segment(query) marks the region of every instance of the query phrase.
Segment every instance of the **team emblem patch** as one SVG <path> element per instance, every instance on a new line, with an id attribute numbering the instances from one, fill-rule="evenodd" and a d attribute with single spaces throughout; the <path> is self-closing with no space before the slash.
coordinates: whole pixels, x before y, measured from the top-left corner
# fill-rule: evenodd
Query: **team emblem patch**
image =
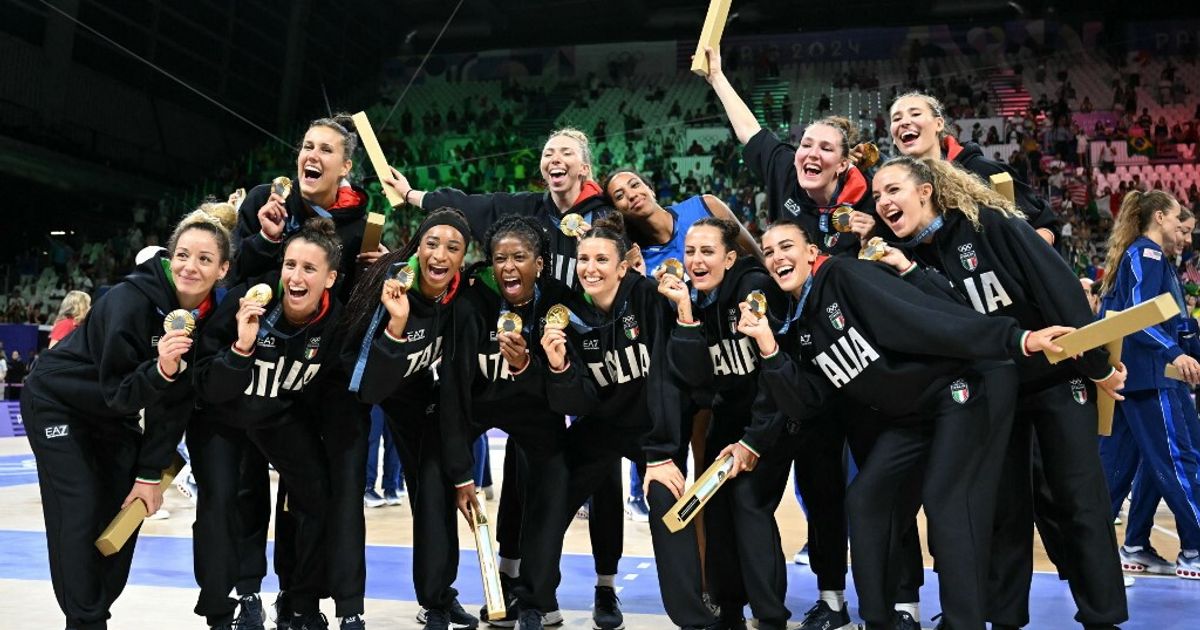
<path id="1" fill-rule="evenodd" d="M 968 384 L 962 379 L 958 379 L 950 385 L 951 397 L 956 403 L 964 404 L 970 399 L 970 393 Z"/>
<path id="2" fill-rule="evenodd" d="M 623 320 L 625 336 L 630 340 L 636 340 L 640 333 L 640 328 L 635 316 L 631 315 L 626 315 Z"/>
<path id="3" fill-rule="evenodd" d="M 979 261 L 978 256 L 974 250 L 973 244 L 968 243 L 958 247 L 960 257 L 960 261 L 963 267 L 969 272 L 974 271 L 979 265 Z"/>
<path id="4" fill-rule="evenodd" d="M 320 337 L 313 337 L 308 343 L 304 355 L 305 360 L 311 360 L 316 357 L 319 347 L 321 341 Z"/>
<path id="5" fill-rule="evenodd" d="M 834 234 L 829 234 L 824 237 L 824 242 L 826 249 L 830 249 L 834 248 L 838 241 L 840 234 L 836 233 L 832 233 Z"/>
<path id="6" fill-rule="evenodd" d="M 1088 393 L 1082 379 L 1072 379 L 1070 382 L 1072 397 L 1078 404 L 1083 405 L 1088 401 Z"/>
<path id="7" fill-rule="evenodd" d="M 838 304 L 834 303 L 827 307 L 826 308 L 826 313 L 833 328 L 839 331 L 843 330 L 845 326 L 845 320 Z"/>

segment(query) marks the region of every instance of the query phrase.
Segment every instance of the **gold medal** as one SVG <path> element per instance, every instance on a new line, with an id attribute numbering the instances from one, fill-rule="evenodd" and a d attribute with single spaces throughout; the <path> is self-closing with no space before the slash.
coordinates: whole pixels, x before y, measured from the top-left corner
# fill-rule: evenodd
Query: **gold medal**
<path id="1" fill-rule="evenodd" d="M 413 286 L 416 275 L 414 270 L 410 265 L 405 264 L 394 274 L 393 279 L 399 281 L 405 291 L 409 290 Z"/>
<path id="2" fill-rule="evenodd" d="M 760 318 L 764 317 L 767 312 L 767 300 L 765 294 L 759 290 L 754 290 L 749 293 L 746 298 L 750 312 Z"/>
<path id="3" fill-rule="evenodd" d="M 273 292 L 270 286 L 265 283 L 260 283 L 250 288 L 245 295 L 245 299 L 265 307 L 271 300 L 273 296 Z"/>
<path id="4" fill-rule="evenodd" d="M 292 186 L 292 181 L 287 176 L 281 176 L 276 178 L 272 182 L 272 192 L 273 192 L 286 200 L 290 193 Z"/>
<path id="5" fill-rule="evenodd" d="M 576 213 L 569 213 L 560 221 L 560 229 L 563 234 L 569 237 L 578 237 L 582 232 L 582 228 L 584 221 L 583 217 Z"/>
<path id="6" fill-rule="evenodd" d="M 878 147 L 874 143 L 866 142 L 855 147 L 862 153 L 855 167 L 862 169 L 870 168 L 879 162 L 880 156 Z"/>
<path id="7" fill-rule="evenodd" d="M 859 259 L 875 261 L 881 260 L 887 251 L 887 243 L 880 237 L 873 237 L 868 242 L 861 250 L 858 256 Z"/>
<path id="8" fill-rule="evenodd" d="M 545 318 L 545 323 L 547 328 L 556 328 L 563 329 L 569 324 L 570 312 L 568 308 L 561 304 L 556 304 L 547 311 Z"/>
<path id="9" fill-rule="evenodd" d="M 851 231 L 851 219 L 853 208 L 849 206 L 843 205 L 834 210 L 831 217 L 831 223 L 835 230 L 840 233 L 847 233 Z"/>
<path id="10" fill-rule="evenodd" d="M 189 337 L 195 328 L 195 319 L 190 311 L 183 309 L 176 309 L 167 314 L 164 320 L 164 331 L 169 332 L 179 330 L 183 330 Z"/>
<path id="11" fill-rule="evenodd" d="M 511 312 L 505 312 L 500 315 L 497 325 L 497 333 L 521 333 L 523 323 L 521 318 L 518 314 Z"/>
<path id="12" fill-rule="evenodd" d="M 681 280 L 684 278 L 684 268 L 682 262 L 675 258 L 668 258 L 661 263 L 655 270 L 654 275 L 661 277 L 660 273 L 672 275 Z"/>

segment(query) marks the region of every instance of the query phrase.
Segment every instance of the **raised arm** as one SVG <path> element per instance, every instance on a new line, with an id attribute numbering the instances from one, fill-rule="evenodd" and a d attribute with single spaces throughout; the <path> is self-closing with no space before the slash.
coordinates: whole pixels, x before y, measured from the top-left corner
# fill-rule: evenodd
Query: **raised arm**
<path id="1" fill-rule="evenodd" d="M 723 72 L 721 65 L 721 57 L 719 51 L 706 46 L 706 53 L 708 57 L 709 73 L 706 78 L 719 98 L 736 135 L 741 144 L 746 144 L 761 128 L 753 112 L 738 94 Z"/>

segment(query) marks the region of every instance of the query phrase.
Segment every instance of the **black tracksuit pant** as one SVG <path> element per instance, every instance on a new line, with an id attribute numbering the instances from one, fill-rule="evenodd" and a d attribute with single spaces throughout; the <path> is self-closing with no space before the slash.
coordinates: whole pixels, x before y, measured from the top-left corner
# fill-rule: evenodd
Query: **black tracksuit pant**
<path id="1" fill-rule="evenodd" d="M 330 503 L 325 529 L 325 568 L 326 585 L 321 597 L 331 597 L 335 603 L 335 614 L 338 618 L 364 614 L 366 568 L 365 551 L 365 518 L 362 506 L 362 496 L 366 481 L 367 441 L 370 425 L 370 406 L 357 402 L 347 394 L 338 393 L 322 401 L 317 426 L 328 465 L 330 485 Z M 282 478 L 276 514 L 276 541 L 275 566 L 283 589 L 290 569 L 296 565 L 290 551 L 295 548 L 291 543 L 295 532 L 295 522 L 289 513 L 278 509 L 291 489 Z"/>
<path id="2" fill-rule="evenodd" d="M 904 528 L 897 547 L 891 551 L 897 565 L 897 588 L 894 600 L 898 603 L 913 603 L 921 601 L 919 591 L 924 583 L 924 562 L 918 528 L 914 517 Z M 841 421 L 846 427 L 847 444 L 858 469 L 864 466 L 880 434 L 890 426 L 889 420 L 877 411 L 847 400 L 841 402 L 838 413 Z M 920 502 L 922 476 L 914 475 L 900 492 L 907 502 Z M 841 550 L 842 569 L 843 575 L 845 570 L 845 546 Z M 817 585 L 824 590 L 820 576 Z M 810 558 L 813 551 L 810 545 Z M 841 506 L 844 514 L 844 502 Z"/>
<path id="3" fill-rule="evenodd" d="M 902 491 L 913 475 L 924 473 L 920 498 L 926 512 L 931 549 L 937 564 L 941 604 L 946 624 L 955 630 L 983 630 L 985 622 L 988 556 L 998 474 L 989 480 L 984 454 L 991 452 L 988 440 L 1004 432 L 1003 425 L 1011 422 L 1016 389 L 1016 372 L 1011 363 L 964 375 L 965 390 L 949 386 L 936 393 L 913 423 L 900 422 L 881 433 L 847 495 L 853 570 L 862 616 L 870 628 L 891 628 L 895 595 L 899 581 L 901 541 L 920 505 L 904 499 Z"/>
<path id="4" fill-rule="evenodd" d="M 692 525 L 677 533 L 670 535 L 661 519 L 675 502 L 674 496 L 661 484 L 653 484 L 647 497 L 650 512 L 649 521 L 664 607 L 672 623 L 681 626 L 704 626 L 716 621 L 702 600 L 701 573 L 695 529 Z M 567 508 L 562 515 L 563 527 L 569 524 L 579 506 L 591 495 L 595 506 L 595 494 L 602 485 L 610 481 L 615 467 L 619 467 L 621 458 L 631 459 L 644 479 L 646 459 L 642 447 L 645 428 L 616 426 L 592 419 L 582 419 L 573 423 L 566 432 L 570 482 Z M 593 509 L 590 528 L 603 527 L 605 541 L 613 548 L 595 549 L 595 535 L 593 541 L 597 574 L 611 575 L 616 573 L 623 543 L 624 520 L 619 514 L 615 522 L 596 521 Z M 685 442 L 672 458 L 681 471 L 686 469 L 686 454 L 688 446 Z M 682 435 L 690 435 L 690 419 L 685 419 Z"/>
<path id="5" fill-rule="evenodd" d="M 784 492 L 799 437 L 796 432 L 785 432 L 758 461 L 755 468 L 727 481 L 708 503 L 703 512 L 707 542 L 705 569 L 709 594 L 723 609 L 739 611 L 747 601 L 761 629 L 784 628 L 791 614 L 784 604 L 787 586 L 787 568 L 775 513 Z M 714 461 L 721 450 L 740 439 L 749 420 L 750 400 L 728 400 L 715 403 L 706 441 L 705 461 Z M 842 516 L 841 535 L 842 558 L 839 575 L 843 582 L 846 569 L 844 516 Z M 837 469 L 841 470 L 840 455 L 837 459 Z M 810 551 L 815 537 L 810 535 Z M 838 514 L 843 514 L 839 500 Z"/>
<path id="6" fill-rule="evenodd" d="M 65 405 L 40 397 L 34 387 L 26 387 L 21 400 L 21 412 L 37 466 L 42 505 L 45 520 L 50 572 L 54 593 L 66 620 L 66 626 L 79 630 L 103 630 L 110 616 L 110 607 L 125 588 L 138 535 L 136 530 L 122 549 L 106 558 L 94 547 L 95 540 L 116 514 L 133 486 L 140 440 L 138 433 L 114 419 L 81 417 L 68 411 Z"/>
<path id="7" fill-rule="evenodd" d="M 324 533 L 329 500 L 329 475 L 321 443 L 315 427 L 301 420 L 293 420 L 280 426 L 245 430 L 228 426 L 209 418 L 197 415 L 189 425 L 187 440 L 193 470 L 200 488 L 193 542 L 195 573 L 201 591 L 195 611 L 213 624 L 231 619 L 238 602 L 227 596 L 241 577 L 244 530 L 239 510 L 238 495 L 243 453 L 250 448 L 260 451 L 279 473 L 281 479 L 294 489 L 280 506 L 294 525 L 290 541 L 277 538 L 277 547 L 290 547 L 284 552 L 295 561 L 286 569 L 277 568 L 289 597 L 290 611 L 307 614 L 317 612 L 319 600 L 325 589 L 325 556 Z M 256 550 L 257 557 L 262 557 L 262 550 Z"/>
<path id="8" fill-rule="evenodd" d="M 1074 392 L 1068 380 L 1040 390 L 1022 394 L 1018 401 L 1017 418 L 1004 466 L 1002 488 L 992 554 L 989 621 L 1021 627 L 1029 622 L 1029 593 L 1032 576 L 1033 498 L 1031 480 L 1031 435 L 1036 433 L 1044 477 L 1055 504 L 1038 517 L 1050 522 L 1056 534 L 1059 574 L 1067 579 L 1078 610 L 1076 620 L 1085 625 L 1115 625 L 1129 619 L 1107 488 L 1097 448 L 1095 389 L 1090 382 Z"/>

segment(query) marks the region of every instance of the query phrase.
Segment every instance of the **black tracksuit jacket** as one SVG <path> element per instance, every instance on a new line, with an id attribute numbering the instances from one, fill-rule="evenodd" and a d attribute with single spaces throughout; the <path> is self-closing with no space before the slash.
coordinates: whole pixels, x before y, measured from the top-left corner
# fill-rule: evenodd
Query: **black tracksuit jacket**
<path id="1" fill-rule="evenodd" d="M 1006 217 L 995 209 L 981 208 L 979 230 L 960 212 L 945 213 L 943 226 L 933 234 L 931 244 L 918 244 L 913 250 L 919 264 L 935 269 L 947 277 L 967 303 L 981 314 L 1013 317 L 1024 329 L 1035 330 L 1054 325 L 1082 327 L 1095 320 L 1076 277 L 1065 263 L 1024 220 Z M 1098 349 L 1085 353 L 1082 359 L 1050 365 L 1042 353 L 1016 359 L 1023 390 L 1032 390 L 1080 375 L 1096 380 L 1106 378 L 1111 371 L 1106 350 Z"/>
<path id="2" fill-rule="evenodd" d="M 212 420 L 244 429 L 258 429 L 281 425 L 295 418 L 295 414 L 316 407 L 324 391 L 345 389 L 346 381 L 340 354 L 343 328 L 339 324 L 343 308 L 330 289 L 325 291 L 316 317 L 306 325 L 297 327 L 287 322 L 281 307 L 280 273 L 276 272 L 258 280 L 273 286 L 274 296 L 260 320 L 260 330 L 253 349 L 247 356 L 232 348 L 238 337 L 236 314 L 240 307 L 239 302 L 253 283 L 248 283 L 230 290 L 218 308 L 200 341 L 196 378 L 202 413 Z"/>
<path id="3" fill-rule="evenodd" d="M 907 418 L 923 410 L 930 397 L 956 380 L 977 360 L 1000 360 L 1022 356 L 1025 331 L 1012 318 L 983 316 L 970 309 L 930 295 L 900 279 L 897 273 L 881 263 L 852 259 L 820 257 L 813 270 L 813 284 L 800 319 L 792 323 L 786 334 L 777 336 L 780 350 L 762 360 L 762 382 L 774 404 L 790 418 L 801 420 L 813 417 L 833 394 L 839 391 L 891 418 Z"/>
<path id="4" fill-rule="evenodd" d="M 145 409 L 145 430 L 138 458 L 136 474 L 141 479 L 159 479 L 162 470 L 169 465 L 189 419 L 195 402 L 194 377 L 198 343 L 184 356 L 181 370 L 170 381 L 159 372 L 157 343 L 164 332 L 163 321 L 166 314 L 179 308 L 167 257 L 163 254 L 154 257 L 135 268 L 132 273 L 97 300 L 79 329 L 44 354 L 26 380 L 27 389 L 72 411 L 78 416 L 96 421 L 122 423 L 139 433 L 139 410 Z M 193 339 L 198 339 L 207 324 L 215 299 L 211 296 L 193 313 L 197 321 Z"/>
<path id="5" fill-rule="evenodd" d="M 472 479 L 472 425 L 492 419 L 536 418 L 546 416 L 557 416 L 561 426 L 563 416 L 550 410 L 546 397 L 546 359 L 540 343 L 546 311 L 556 304 L 575 305 L 582 300 L 563 284 L 551 278 L 539 278 L 534 300 L 522 307 L 510 308 L 498 292 L 491 268 L 480 269 L 452 307 L 453 315 L 452 334 L 447 338 L 439 373 L 441 381 L 442 432 L 447 451 L 446 468 L 448 477 L 458 484 Z M 496 332 L 501 311 L 511 311 L 521 317 L 530 363 L 517 375 L 512 374 L 508 363 L 500 352 Z"/>

